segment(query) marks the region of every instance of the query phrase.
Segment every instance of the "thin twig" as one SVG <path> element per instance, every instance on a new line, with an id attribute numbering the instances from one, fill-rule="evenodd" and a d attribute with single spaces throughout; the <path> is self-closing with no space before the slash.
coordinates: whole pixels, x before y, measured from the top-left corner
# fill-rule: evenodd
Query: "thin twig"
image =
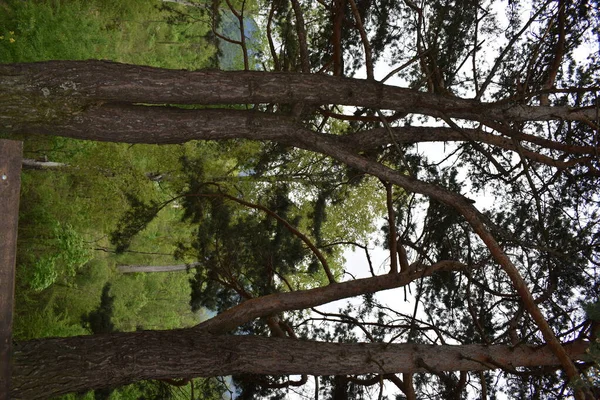
<path id="1" fill-rule="evenodd" d="M 374 80 L 373 64 L 371 48 L 365 28 L 361 17 L 358 9 L 354 0 L 348 0 L 352 10 L 356 24 L 357 28 L 359 31 L 365 54 L 365 63 L 367 75 L 367 80 Z"/>

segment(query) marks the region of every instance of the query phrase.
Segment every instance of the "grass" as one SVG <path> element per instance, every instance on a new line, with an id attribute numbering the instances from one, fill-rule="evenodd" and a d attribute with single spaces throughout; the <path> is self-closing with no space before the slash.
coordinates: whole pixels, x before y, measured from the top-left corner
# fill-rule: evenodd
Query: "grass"
<path id="1" fill-rule="evenodd" d="M 136 0 L 123 1 L 101 0 L 82 1 L 78 0 L 67 1 L 63 0 L 38 1 L 2 0 L 0 6 L 0 62 L 7 63 L 41 61 L 55 59 L 73 60 L 104 59 L 142 65 L 151 65 L 169 68 L 200 69 L 213 62 L 216 51 L 205 38 L 210 26 L 203 23 L 170 23 L 169 15 L 159 9 L 161 2 Z"/>

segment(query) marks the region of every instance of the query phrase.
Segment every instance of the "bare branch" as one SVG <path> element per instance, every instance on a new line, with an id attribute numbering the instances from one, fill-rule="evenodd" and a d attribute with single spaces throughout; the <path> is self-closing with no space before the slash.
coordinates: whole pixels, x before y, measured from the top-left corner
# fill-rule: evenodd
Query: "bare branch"
<path id="1" fill-rule="evenodd" d="M 386 202 L 388 214 L 388 224 L 389 228 L 388 237 L 388 244 L 390 255 L 390 273 L 399 273 L 398 267 L 397 236 L 395 219 L 395 215 L 393 201 L 393 186 L 389 183 L 383 182 L 386 190 Z M 407 272 L 402 270 L 401 272 Z"/>
<path id="2" fill-rule="evenodd" d="M 494 64 L 487 76 L 486 79 L 480 88 L 479 93 L 476 98 L 478 101 L 482 97 L 492 80 L 503 61 L 505 57 L 511 49 L 513 49 L 515 44 L 523 34 L 533 23 L 542 12 L 545 8 L 553 0 L 547 0 L 545 4 L 541 6 L 538 10 L 527 22 L 521 29 L 518 33 L 513 36 L 509 42 L 496 59 Z"/>
<path id="3" fill-rule="evenodd" d="M 371 48 L 365 28 L 361 17 L 358 9 L 354 0 L 348 0 L 351 7 L 358 31 L 359 31 L 365 54 L 365 63 L 367 75 L 367 80 L 374 80 L 373 65 L 372 55 Z"/>
<path id="4" fill-rule="evenodd" d="M 372 276 L 376 276 L 370 256 L 368 247 L 365 245 L 360 244 L 355 242 L 347 241 L 337 241 L 339 242 L 334 242 L 326 244 L 321 246 L 321 248 L 323 248 L 336 245 L 350 245 L 358 247 L 363 249 L 364 250 L 368 265 Z"/>
<path id="5" fill-rule="evenodd" d="M 420 54 L 418 54 L 406 62 L 402 64 L 388 73 L 379 83 L 383 83 L 389 79 L 397 73 L 408 67 L 408 66 L 416 61 L 420 60 L 424 55 L 430 51 L 431 50 L 425 50 L 425 52 Z"/>
<path id="6" fill-rule="evenodd" d="M 23 169 L 49 170 L 50 169 L 60 169 L 65 168 L 70 166 L 64 163 L 48 161 L 41 161 L 33 159 L 28 159 L 24 158 L 22 161 L 22 165 Z"/>
<path id="7" fill-rule="evenodd" d="M 159 272 L 165 272 L 184 271 L 190 268 L 196 267 L 200 263 L 192 263 L 190 264 L 164 265 L 155 266 L 153 265 L 121 265 L 117 266 L 118 271 L 122 273 L 136 273 Z"/>
<path id="8" fill-rule="evenodd" d="M 272 1 L 269 14 L 267 22 L 266 30 L 269 47 L 273 61 L 275 71 L 281 71 L 281 67 L 279 62 L 279 58 L 276 51 L 272 35 L 272 29 L 271 27 L 275 11 L 275 7 L 277 3 Z"/>
<path id="9" fill-rule="evenodd" d="M 296 27 L 299 45 L 300 49 L 300 56 L 302 73 L 306 74 L 310 73 L 310 68 L 306 28 L 302 10 L 298 0 L 291 0 L 294 12 L 296 19 Z"/>
<path id="10" fill-rule="evenodd" d="M 233 6 L 230 0 L 225 0 L 230 10 L 233 14 L 238 20 L 239 27 L 240 37 L 239 45 L 241 46 L 244 64 L 244 70 L 247 71 L 249 70 L 249 64 L 245 33 L 244 22 L 244 9 L 246 0 L 242 0 L 241 11 L 236 10 Z"/>
<path id="11" fill-rule="evenodd" d="M 559 7 L 557 19 L 558 19 L 558 24 L 559 36 L 556 45 L 554 57 L 548 73 L 548 78 L 542 89 L 549 90 L 553 88 L 558 72 L 562 63 L 565 51 L 566 34 L 565 29 L 565 9 L 567 6 L 567 2 L 563 0 L 559 0 Z M 545 93 L 540 96 L 540 104 L 545 106 L 549 105 L 548 93 Z"/>

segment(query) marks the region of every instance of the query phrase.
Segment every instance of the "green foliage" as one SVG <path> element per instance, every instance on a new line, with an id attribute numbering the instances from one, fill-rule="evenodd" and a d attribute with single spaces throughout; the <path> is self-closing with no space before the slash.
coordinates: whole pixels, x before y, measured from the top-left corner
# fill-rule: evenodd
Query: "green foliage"
<path id="1" fill-rule="evenodd" d="M 600 386 L 600 308 L 600 301 L 584 305 L 584 309 L 592 325 L 592 333 L 595 333 L 595 337 L 591 336 L 591 345 L 586 351 L 589 357 L 588 361 L 594 364 L 590 371 L 587 372 L 588 379 L 593 386 Z"/>
<path id="2" fill-rule="evenodd" d="M 32 275 L 29 279 L 29 284 L 32 289 L 36 291 L 40 291 L 47 288 L 55 282 L 58 276 L 55 266 L 56 256 L 42 256 L 38 261 L 33 264 L 33 268 L 31 272 Z"/>
<path id="3" fill-rule="evenodd" d="M 174 68 L 198 69 L 208 64 L 216 49 L 204 38 L 210 28 L 205 24 L 199 23 L 174 24 L 168 22 L 168 16 L 158 8 L 162 2 L 136 0 L 121 2 L 109 0 L 75 1 L 55 0 L 44 2 L 24 2 L 16 0 L 8 0 L 0 4 L 0 37 L 0 62 L 17 62 L 62 59 L 76 60 L 93 58 Z"/>
<path id="4" fill-rule="evenodd" d="M 202 196 L 186 197 L 183 206 L 190 211 L 196 210 L 191 217 L 202 222 L 196 232 L 195 239 L 189 251 L 193 251 L 197 254 L 199 266 L 192 282 L 192 309 L 197 310 L 201 307 L 207 307 L 212 310 L 222 310 L 239 302 L 240 298 L 261 296 L 274 292 L 278 286 L 275 282 L 275 277 L 294 275 L 309 255 L 303 245 L 302 241 L 288 230 L 279 222 L 265 213 L 258 213 L 221 196 L 209 186 L 203 189 Z M 294 222 L 290 217 L 294 210 L 284 186 L 280 186 L 274 192 L 265 194 L 266 207 L 284 219 Z M 221 282 L 228 282 L 224 286 Z"/>
<path id="5" fill-rule="evenodd" d="M 81 237 L 73 228 L 73 227 L 67 224 L 65 225 L 58 223 L 56 228 L 57 232 L 57 236 L 60 252 L 59 260 L 63 265 L 66 274 L 71 276 L 75 275 L 77 268 L 86 263 L 91 258 L 91 252 Z"/>
<path id="6" fill-rule="evenodd" d="M 23 2 L 16 0 L 10 0 L 0 5 L 4 11 L 0 13 L 0 29 L 4 28 L 13 33 L 14 42 L 4 40 L 0 41 L 0 62 L 38 61 L 52 59 L 59 55 L 64 59 L 83 59 L 89 54 L 97 53 L 99 58 L 109 58 L 112 45 L 117 39 L 116 32 L 107 32 L 103 35 L 96 34 L 104 29 L 103 21 L 95 17 L 93 8 L 87 2 L 75 1 L 67 3 L 55 0 L 48 2 Z"/>
<path id="7" fill-rule="evenodd" d="M 114 245 L 117 253 L 122 253 L 130 247 L 133 236 L 143 230 L 156 216 L 162 207 L 155 201 L 147 203 L 132 194 L 127 193 L 126 197 L 130 207 L 125 213 L 123 217 L 119 222 L 115 231 L 110 236 L 111 243 Z"/>
<path id="8" fill-rule="evenodd" d="M 100 304 L 98 308 L 86 314 L 82 315 L 81 320 L 82 326 L 90 330 L 93 334 L 102 333 L 109 333 L 115 331 L 115 327 L 112 321 L 113 311 L 114 296 L 110 296 L 109 291 L 110 293 L 111 284 L 107 281 L 102 290 Z"/>
<path id="9" fill-rule="evenodd" d="M 67 279 L 74 276 L 79 268 L 87 262 L 92 257 L 90 252 L 82 237 L 68 224 L 62 224 L 56 221 L 52 221 L 50 228 L 49 237 L 37 245 L 35 251 L 39 256 L 35 257 L 31 254 L 29 258 L 32 265 L 28 279 L 30 287 L 36 291 L 44 290 L 55 282 L 59 276 L 63 277 Z"/>
<path id="10" fill-rule="evenodd" d="M 597 303 L 590 303 L 585 305 L 584 308 L 589 319 L 594 321 L 596 322 L 600 322 L 600 302 L 595 302 Z"/>
<path id="11" fill-rule="evenodd" d="M 66 312 L 58 313 L 53 310 L 52 307 L 47 307 L 41 310 L 34 310 L 24 315 L 19 314 L 13 328 L 13 336 L 20 340 L 26 340 L 47 337 L 66 337 L 86 334 L 88 331 L 77 325 L 72 323 Z"/>

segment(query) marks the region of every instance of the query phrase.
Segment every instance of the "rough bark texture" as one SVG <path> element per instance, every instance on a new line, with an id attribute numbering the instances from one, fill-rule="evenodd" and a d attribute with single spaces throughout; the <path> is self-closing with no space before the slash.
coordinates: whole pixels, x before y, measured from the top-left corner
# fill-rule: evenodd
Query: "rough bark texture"
<path id="1" fill-rule="evenodd" d="M 368 150 L 391 142 L 390 133 L 385 129 L 374 129 L 356 134 L 341 136 L 319 134 L 302 127 L 290 116 L 267 114 L 248 111 L 215 109 L 199 110 L 184 110 L 173 108 L 113 104 L 90 108 L 86 112 L 61 120 L 56 120 L 49 124 L 40 121 L 28 123 L 26 128 L 13 127 L 14 131 L 65 136 L 82 139 L 136 143 L 154 143 L 158 144 L 181 143 L 192 140 L 223 140 L 237 138 L 278 141 L 291 145 L 298 145 L 305 141 L 304 148 L 311 149 L 312 138 L 316 137 L 355 152 Z M 513 139 L 480 130 L 464 129 L 460 132 L 446 127 L 396 127 L 391 129 L 397 144 L 440 141 L 475 141 L 517 152 L 517 147 Z M 524 142 L 581 156 L 564 160 L 556 159 L 522 147 L 520 152 L 528 159 L 561 169 L 591 162 L 593 154 L 600 150 L 597 146 L 571 146 L 529 135 L 515 134 L 514 138 Z M 30 165 L 24 162 L 24 166 L 32 168 L 59 167 L 63 165 L 40 164 Z"/>
<path id="2" fill-rule="evenodd" d="M 85 112 L 91 107 L 108 103 L 178 104 L 248 104 L 271 103 L 335 104 L 361 106 L 442 117 L 464 118 L 478 121 L 487 120 L 506 120 L 515 122 L 537 120 L 595 120 L 594 108 L 574 110 L 567 107 L 534 107 L 510 103 L 482 103 L 478 101 L 437 95 L 382 84 L 377 82 L 313 74 L 305 74 L 241 71 L 226 72 L 213 70 L 187 71 L 167 70 L 149 67 L 128 65 L 102 61 L 49 61 L 37 63 L 0 65 L 0 106 L 5 110 L 0 117 L 0 126 L 7 128 L 18 128 L 21 123 L 26 122 L 62 120 L 66 116 Z"/>
<path id="3" fill-rule="evenodd" d="M 297 374 L 326 375 L 408 373 L 431 371 L 468 371 L 493 369 L 503 365 L 507 368 L 555 365 L 559 363 L 548 347 L 467 345 L 453 346 L 402 344 L 342 344 L 249 336 L 236 336 L 200 334 L 192 329 L 172 331 L 154 331 L 36 340 L 17 344 L 15 349 L 12 399 L 38 399 L 80 390 L 121 385 L 143 379 L 179 378 L 221 376 L 236 374 L 257 374 L 278 375 Z M 566 353 L 574 360 L 582 358 L 589 343 L 582 341 L 565 345 Z"/>

